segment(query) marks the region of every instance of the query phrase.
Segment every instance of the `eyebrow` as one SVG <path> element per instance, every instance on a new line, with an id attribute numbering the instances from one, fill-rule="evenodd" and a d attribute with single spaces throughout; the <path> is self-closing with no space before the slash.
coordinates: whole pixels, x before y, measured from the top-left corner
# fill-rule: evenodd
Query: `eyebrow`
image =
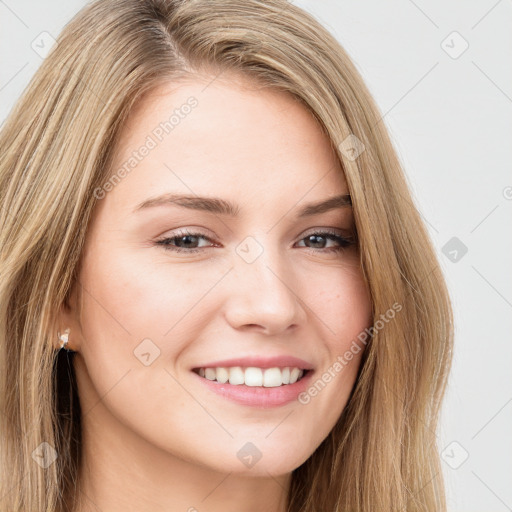
<path id="1" fill-rule="evenodd" d="M 220 198 L 183 195 L 169 193 L 156 197 L 148 199 L 139 204 L 133 211 L 136 212 L 154 207 L 167 205 L 174 205 L 190 209 L 208 212 L 233 217 L 237 217 L 240 211 L 239 206 Z M 351 207 L 352 203 L 350 194 L 342 194 L 318 202 L 306 204 L 298 212 L 297 217 L 301 218 L 323 213 L 337 208 L 346 207 Z"/>

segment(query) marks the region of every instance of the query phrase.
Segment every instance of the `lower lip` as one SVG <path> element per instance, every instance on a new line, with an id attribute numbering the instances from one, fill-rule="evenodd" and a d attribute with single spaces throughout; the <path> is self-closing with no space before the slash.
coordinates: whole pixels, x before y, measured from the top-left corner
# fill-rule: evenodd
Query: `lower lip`
<path id="1" fill-rule="evenodd" d="M 192 372 L 208 389 L 232 401 L 242 405 L 264 408 L 270 408 L 284 405 L 297 400 L 298 395 L 306 390 L 312 377 L 313 371 L 309 370 L 300 380 L 293 384 L 284 385 L 273 387 L 239 385 L 233 385 L 210 380 L 200 376 L 196 373 Z"/>

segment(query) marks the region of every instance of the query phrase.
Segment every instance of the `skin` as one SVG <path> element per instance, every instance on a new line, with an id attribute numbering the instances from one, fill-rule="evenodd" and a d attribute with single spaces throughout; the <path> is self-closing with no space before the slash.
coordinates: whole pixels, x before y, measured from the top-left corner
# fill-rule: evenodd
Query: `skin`
<path id="1" fill-rule="evenodd" d="M 202 76 L 158 88 L 136 106 L 122 132 L 113 168 L 117 170 L 171 112 L 193 95 L 199 104 L 128 174 L 97 203 L 87 236 L 79 278 L 69 305 L 61 308 L 61 328 L 71 327 L 68 347 L 76 351 L 75 365 L 83 418 L 83 457 L 79 511 L 266 511 L 284 512 L 292 471 L 308 459 L 334 426 L 344 408 L 355 381 L 362 350 L 306 405 L 296 402 L 266 409 L 236 404 L 209 391 L 190 369 L 214 360 L 251 355 L 294 355 L 313 363 L 318 378 L 371 322 L 371 305 L 360 267 L 357 244 L 332 253 L 325 250 L 341 244 L 326 237 L 313 244 L 308 235 L 330 227 L 345 237 L 354 224 L 351 207 L 339 208 L 304 219 L 295 218 L 298 208 L 348 191 L 341 167 L 318 123 L 302 105 L 283 92 L 261 90 L 246 80 L 225 73 L 215 80 Z M 132 212 L 140 202 L 166 192 L 219 197 L 239 205 L 240 213 L 236 218 L 169 205 Z M 204 233 L 205 239 L 174 239 L 174 246 L 199 248 L 200 253 L 175 253 L 154 241 L 178 235 L 183 228 Z M 249 265 L 235 250 L 249 236 L 259 242 L 263 252 Z M 161 353 L 148 367 L 134 353 L 143 339 L 150 339 Z M 236 455 L 248 441 L 261 451 L 262 458 L 249 469 Z"/>

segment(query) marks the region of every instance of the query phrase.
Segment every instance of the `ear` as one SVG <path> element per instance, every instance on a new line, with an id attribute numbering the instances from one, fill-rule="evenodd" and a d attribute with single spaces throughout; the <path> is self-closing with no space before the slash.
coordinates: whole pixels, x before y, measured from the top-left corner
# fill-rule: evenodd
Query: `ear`
<path id="1" fill-rule="evenodd" d="M 54 345 L 57 349 L 61 349 L 62 341 L 58 336 L 65 334 L 69 329 L 68 338 L 68 342 L 66 345 L 66 349 L 78 352 L 81 346 L 83 338 L 80 317 L 80 298 L 82 287 L 75 282 L 68 296 L 62 304 L 57 315 L 56 324 L 56 330 L 52 334 L 55 340 Z"/>

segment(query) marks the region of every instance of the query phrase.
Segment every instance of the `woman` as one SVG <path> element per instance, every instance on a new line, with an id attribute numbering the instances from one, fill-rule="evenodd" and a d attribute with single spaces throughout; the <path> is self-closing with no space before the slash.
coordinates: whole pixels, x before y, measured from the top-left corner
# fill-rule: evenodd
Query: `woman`
<path id="1" fill-rule="evenodd" d="M 337 41 L 310 14 L 282 0 L 99 0 L 88 5 L 67 25 L 0 132 L 1 250 L 1 511 L 233 510 L 290 512 L 349 511 L 446 511 L 436 438 L 436 426 L 452 354 L 452 315 L 447 291 L 428 235 L 411 198 L 401 167 L 376 107 L 356 69 Z"/>

